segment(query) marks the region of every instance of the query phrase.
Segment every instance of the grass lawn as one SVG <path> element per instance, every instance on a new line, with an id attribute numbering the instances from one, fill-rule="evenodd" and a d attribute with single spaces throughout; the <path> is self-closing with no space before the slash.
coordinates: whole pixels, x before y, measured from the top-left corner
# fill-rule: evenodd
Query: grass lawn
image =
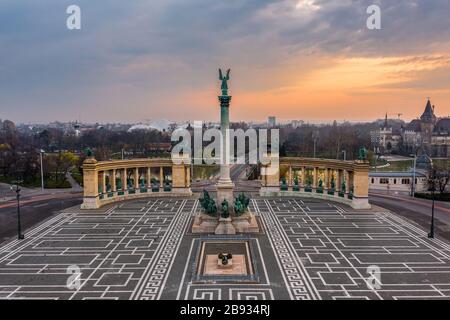
<path id="1" fill-rule="evenodd" d="M 414 163 L 413 159 L 409 160 L 395 161 L 389 162 L 391 166 L 387 167 L 374 169 L 375 168 L 371 168 L 372 173 L 373 172 L 377 171 L 378 172 L 404 172 L 411 171 L 413 167 Z M 450 168 L 450 159 L 433 159 L 433 164 L 435 168 Z"/>

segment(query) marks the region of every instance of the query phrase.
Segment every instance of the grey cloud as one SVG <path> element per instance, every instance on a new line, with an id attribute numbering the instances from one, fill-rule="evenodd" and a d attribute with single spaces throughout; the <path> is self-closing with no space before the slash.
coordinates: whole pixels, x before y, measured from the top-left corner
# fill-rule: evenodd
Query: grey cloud
<path id="1" fill-rule="evenodd" d="M 95 86 L 103 87 L 126 85 L 151 91 L 170 90 L 174 91 L 209 86 L 216 78 L 215 72 L 218 66 L 230 66 L 241 70 L 241 81 L 236 83 L 244 88 L 258 89 L 268 85 L 270 76 L 261 77 L 273 68 L 280 67 L 292 58 L 322 56 L 382 56 L 423 53 L 450 41 L 450 2 L 446 0 L 316 0 L 319 11 L 295 10 L 296 0 L 230 0 L 226 1 L 204 0 L 135 0 L 131 1 L 115 0 L 94 1 L 90 0 L 3 0 L 0 4 L 0 93 L 5 103 L 0 105 L 1 113 L 14 113 L 14 107 L 28 108 L 32 115 L 39 106 L 46 107 L 71 99 L 75 91 L 86 101 L 108 98 L 96 95 Z M 83 29 L 77 33 L 65 29 L 65 8 L 74 2 L 82 7 Z M 366 8 L 375 2 L 381 5 L 383 31 L 370 31 L 365 28 Z M 129 66 L 147 60 L 161 63 L 145 64 L 133 73 L 124 72 Z M 83 108 L 83 106 L 73 103 L 65 107 Z M 261 75 L 257 80 L 253 74 Z"/>

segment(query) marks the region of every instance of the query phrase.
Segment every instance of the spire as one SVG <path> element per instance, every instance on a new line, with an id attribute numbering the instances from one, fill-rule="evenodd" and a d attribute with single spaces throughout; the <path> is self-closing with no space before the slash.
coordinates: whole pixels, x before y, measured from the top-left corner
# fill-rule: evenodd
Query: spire
<path id="1" fill-rule="evenodd" d="M 388 128 L 388 115 L 386 112 L 385 119 L 384 128 Z"/>
<path id="2" fill-rule="evenodd" d="M 435 120 L 434 109 L 431 104 L 430 99 L 428 98 L 426 106 L 424 112 L 421 117 L 421 120 L 426 122 L 430 122 Z"/>

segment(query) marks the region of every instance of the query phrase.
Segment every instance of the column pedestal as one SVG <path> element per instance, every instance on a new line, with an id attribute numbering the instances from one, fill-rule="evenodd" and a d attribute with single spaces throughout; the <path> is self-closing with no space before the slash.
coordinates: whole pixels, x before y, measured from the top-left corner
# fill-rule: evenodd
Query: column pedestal
<path id="1" fill-rule="evenodd" d="M 236 233 L 236 231 L 232 223 L 232 219 L 230 218 L 220 218 L 219 221 L 219 223 L 216 229 L 215 230 L 215 234 L 218 235 L 235 235 Z"/>
<path id="2" fill-rule="evenodd" d="M 231 209 L 234 203 L 234 193 L 233 195 L 234 189 L 234 183 L 231 182 L 227 183 L 221 183 L 220 180 L 217 186 L 216 185 L 217 193 L 217 200 L 216 204 L 220 212 L 222 202 L 226 199 L 230 208 Z"/>

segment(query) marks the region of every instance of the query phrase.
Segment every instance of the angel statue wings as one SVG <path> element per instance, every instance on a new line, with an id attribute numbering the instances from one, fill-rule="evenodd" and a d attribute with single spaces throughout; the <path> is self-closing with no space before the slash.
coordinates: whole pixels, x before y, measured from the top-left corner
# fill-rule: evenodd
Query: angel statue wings
<path id="1" fill-rule="evenodd" d="M 225 77 L 224 77 L 221 69 L 219 69 L 219 80 L 223 81 L 222 82 L 221 86 L 222 94 L 223 95 L 225 96 L 228 95 L 228 85 L 227 83 L 229 79 L 230 81 L 230 73 L 231 69 L 228 69 Z"/>

